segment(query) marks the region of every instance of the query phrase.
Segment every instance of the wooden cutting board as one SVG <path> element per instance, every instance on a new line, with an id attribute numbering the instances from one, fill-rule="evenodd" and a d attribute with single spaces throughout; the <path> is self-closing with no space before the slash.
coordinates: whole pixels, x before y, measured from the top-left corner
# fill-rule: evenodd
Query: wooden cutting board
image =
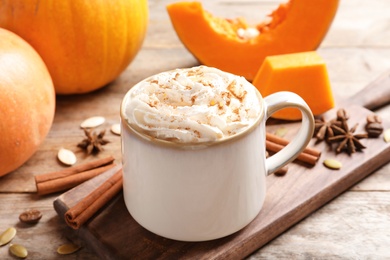
<path id="1" fill-rule="evenodd" d="M 170 259 L 185 258 L 208 259 L 232 259 L 243 258 L 264 245 L 304 218 L 383 165 L 390 161 L 390 143 L 385 143 L 382 137 L 375 139 L 365 139 L 361 141 L 368 147 L 362 152 L 358 152 L 350 156 L 343 153 L 337 155 L 323 143 L 314 146 L 314 139 L 310 145 L 322 150 L 322 155 L 318 163 L 311 168 L 295 162 L 290 164 L 288 174 L 282 177 L 277 177 L 273 175 L 267 177 L 267 194 L 263 208 L 255 220 L 242 230 L 225 238 L 211 241 L 194 243 L 175 241 L 158 236 L 146 230 L 136 223 L 126 209 L 121 193 L 93 217 L 78 231 L 72 231 L 103 259 Z M 389 100 L 390 80 L 388 74 L 371 84 L 359 93 L 343 107 L 350 113 L 349 126 L 359 123 L 357 133 L 362 132 L 365 124 L 366 116 L 372 112 L 360 106 L 354 105 L 352 101 L 357 101 L 364 105 L 370 104 L 370 108 L 378 107 Z M 62 219 L 65 212 L 115 172 L 110 171 L 87 182 L 59 196 L 54 202 L 55 209 Z M 288 129 L 286 139 L 292 138 L 299 127 L 299 123 L 278 122 L 278 124 L 267 126 L 267 131 L 272 132 L 279 128 L 284 127 Z M 343 167 L 339 170 L 331 170 L 322 165 L 322 161 L 327 158 L 335 158 L 343 163 Z M 326 119 L 333 119 L 338 107 L 324 114 Z M 386 120 L 382 123 L 385 129 L 390 128 L 390 122 Z M 377 97 L 388 97 L 382 100 Z"/>

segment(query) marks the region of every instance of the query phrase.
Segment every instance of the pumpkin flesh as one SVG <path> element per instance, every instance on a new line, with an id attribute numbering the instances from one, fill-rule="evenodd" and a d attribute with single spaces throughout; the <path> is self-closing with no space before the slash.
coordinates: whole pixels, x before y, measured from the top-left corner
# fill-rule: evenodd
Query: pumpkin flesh
<path id="1" fill-rule="evenodd" d="M 243 76 L 249 80 L 253 79 L 266 56 L 314 50 L 318 47 L 326 34 L 336 13 L 339 0 L 290 0 L 287 4 L 282 4 L 270 15 L 271 21 L 258 24 L 250 27 L 243 18 L 233 19 L 227 19 L 216 17 L 204 10 L 200 2 L 179 2 L 168 5 L 167 10 L 174 28 L 183 44 L 203 64 L 220 69 L 234 74 Z M 240 28 L 245 30 L 249 28 L 257 30 L 259 34 L 249 38 L 243 38 L 237 33 Z"/>
<path id="2" fill-rule="evenodd" d="M 271 56 L 266 57 L 255 78 L 252 84 L 265 96 L 281 91 L 290 91 L 296 93 L 304 99 L 312 111 L 313 115 L 317 116 L 333 108 L 335 104 L 325 62 L 315 51 Z M 288 120 L 299 120 L 303 117 L 298 109 L 287 108 L 277 112 L 272 115 L 273 118 Z"/>

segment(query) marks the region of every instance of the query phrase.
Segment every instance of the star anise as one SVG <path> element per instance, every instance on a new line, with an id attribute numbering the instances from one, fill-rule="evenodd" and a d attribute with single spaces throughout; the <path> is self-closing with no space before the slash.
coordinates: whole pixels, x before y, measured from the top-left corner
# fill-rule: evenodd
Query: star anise
<path id="1" fill-rule="evenodd" d="M 359 140 L 363 138 L 367 138 L 368 137 L 367 133 L 355 134 L 353 133 L 355 132 L 358 125 L 357 123 L 355 126 L 350 129 L 348 129 L 348 125 L 346 126 L 348 130 L 343 129 L 343 127 L 333 126 L 333 128 L 335 131 L 335 136 L 327 138 L 330 143 L 339 142 L 339 144 L 336 149 L 336 152 L 339 153 L 346 150 L 349 155 L 356 152 L 366 148 Z"/>
<path id="2" fill-rule="evenodd" d="M 84 132 L 86 136 L 86 138 L 81 141 L 77 146 L 85 150 L 89 154 L 93 153 L 97 153 L 103 150 L 102 146 L 110 142 L 106 139 L 104 139 L 105 131 L 105 130 L 100 131 L 97 135 L 97 133 L 92 131 L 93 130 L 84 129 Z"/>
<path id="3" fill-rule="evenodd" d="M 336 113 L 337 117 L 337 121 L 340 122 L 341 128 L 345 130 L 345 131 L 349 131 L 349 126 L 348 128 L 347 120 L 349 119 L 349 115 L 345 109 L 341 108 L 342 109 L 338 109 Z"/>
<path id="4" fill-rule="evenodd" d="M 334 135 L 333 125 L 339 126 L 341 126 L 341 122 L 340 122 L 335 119 L 329 120 L 331 121 L 326 121 L 323 116 L 321 118 L 317 119 L 315 119 L 315 130 L 314 134 L 317 140 L 315 141 L 318 143 L 324 140 L 327 141 L 329 137 L 333 137 Z"/>

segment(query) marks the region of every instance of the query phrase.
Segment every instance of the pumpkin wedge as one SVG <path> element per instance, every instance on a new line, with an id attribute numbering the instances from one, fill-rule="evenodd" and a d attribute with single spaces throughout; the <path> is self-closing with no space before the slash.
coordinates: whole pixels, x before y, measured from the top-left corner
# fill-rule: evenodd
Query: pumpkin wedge
<path id="1" fill-rule="evenodd" d="M 200 2 L 179 2 L 168 5 L 167 10 L 174 28 L 179 38 L 186 47 L 202 64 L 220 69 L 234 74 L 243 76 L 252 81 L 266 56 L 315 50 L 320 45 L 330 26 L 337 11 L 339 0 L 291 0 L 281 5 L 270 14 L 270 21 L 251 26 L 243 18 L 231 19 L 226 19 L 214 16 L 210 13 L 204 10 Z"/>
<path id="2" fill-rule="evenodd" d="M 270 56 L 266 57 L 255 78 L 252 83 L 260 92 L 264 96 L 281 91 L 290 91 L 295 93 L 302 97 L 306 102 L 315 116 L 319 115 L 334 107 L 335 104 L 325 61 L 315 51 Z M 298 109 L 288 108 L 277 112 L 272 115 L 273 118 L 288 120 L 299 120 L 302 118 L 301 113 Z"/>

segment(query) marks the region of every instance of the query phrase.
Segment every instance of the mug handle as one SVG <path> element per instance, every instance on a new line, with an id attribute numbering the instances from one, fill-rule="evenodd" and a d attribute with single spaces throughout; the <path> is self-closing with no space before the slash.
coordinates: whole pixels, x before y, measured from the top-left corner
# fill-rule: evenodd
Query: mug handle
<path id="1" fill-rule="evenodd" d="M 302 114 L 302 124 L 298 133 L 290 143 L 280 151 L 266 159 L 266 174 L 268 175 L 276 171 L 288 163 L 292 161 L 303 151 L 310 141 L 313 135 L 314 127 L 314 117 L 307 103 L 299 96 L 292 92 L 282 91 L 270 95 L 264 98 L 266 115 L 265 116 L 266 120 L 274 113 L 277 111 L 287 107 L 298 108 Z"/>

